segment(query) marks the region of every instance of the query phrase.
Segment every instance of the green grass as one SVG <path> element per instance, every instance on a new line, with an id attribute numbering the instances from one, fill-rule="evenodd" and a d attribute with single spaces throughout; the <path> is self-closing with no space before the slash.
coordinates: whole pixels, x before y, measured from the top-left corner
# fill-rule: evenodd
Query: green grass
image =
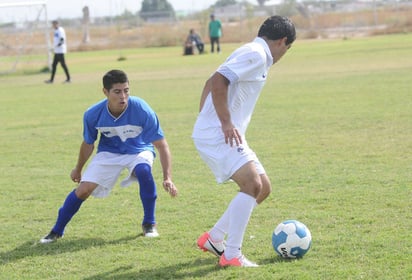
<path id="1" fill-rule="evenodd" d="M 119 51 L 69 53 L 67 59 L 74 83 L 67 85 L 59 84 L 65 78 L 60 67 L 54 85 L 43 84 L 49 74 L 16 74 L 0 77 L 1 118 L 3 127 L 0 133 L 1 142 L 0 213 L 0 279 L 356 279 L 412 279 L 412 273 L 412 55 L 412 35 L 395 35 L 350 40 L 297 41 L 285 57 L 273 67 L 256 109 L 248 133 L 248 141 L 261 159 L 273 183 L 273 194 L 255 210 L 246 232 L 243 250 L 247 257 L 261 265 L 258 269 L 217 268 L 215 258 L 196 249 L 195 241 L 199 235 L 213 225 L 238 189 L 231 183 L 219 186 L 198 156 L 191 141 L 191 130 L 197 114 L 199 97 L 204 81 L 237 45 L 223 45 L 223 54 L 183 57 L 180 48 L 122 49 L 121 54 L 126 60 L 118 61 Z M 118 185 L 107 199 L 89 199 L 67 227 L 65 237 L 55 244 L 41 245 L 37 242 L 53 225 L 58 209 L 66 196 L 75 186 L 68 177 L 75 163 L 82 138 L 82 114 L 87 107 L 104 97 L 101 88 L 101 76 L 113 67 L 127 71 L 131 80 L 132 94 L 143 97 L 157 111 L 173 153 L 174 180 L 180 191 L 180 196 L 173 200 L 159 187 L 157 214 L 161 238 L 148 240 L 139 236 L 142 213 L 136 185 L 122 190 Z M 312 248 L 302 260 L 285 261 L 276 256 L 271 246 L 271 234 L 275 226 L 284 219 L 299 219 L 310 228 L 313 238 Z M 158 183 L 161 179 L 160 165 L 156 160 L 154 171 Z"/>

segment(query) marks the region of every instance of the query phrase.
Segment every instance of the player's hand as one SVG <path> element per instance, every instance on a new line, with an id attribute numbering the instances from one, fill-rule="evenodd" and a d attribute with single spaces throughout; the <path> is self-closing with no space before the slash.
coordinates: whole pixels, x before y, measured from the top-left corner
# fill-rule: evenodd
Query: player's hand
<path id="1" fill-rule="evenodd" d="M 225 138 L 225 142 L 226 144 L 230 144 L 231 148 L 235 143 L 236 146 L 240 146 L 238 145 L 242 144 L 242 139 L 240 134 L 238 130 L 231 124 L 226 126 L 222 126 L 222 128 Z"/>
<path id="2" fill-rule="evenodd" d="M 164 188 L 172 197 L 176 197 L 178 193 L 178 191 L 174 184 L 171 180 L 165 180 L 163 182 L 163 186 Z"/>
<path id="3" fill-rule="evenodd" d="M 70 176 L 73 182 L 78 183 L 80 183 L 81 179 L 81 172 L 76 168 L 74 168 L 71 172 Z"/>

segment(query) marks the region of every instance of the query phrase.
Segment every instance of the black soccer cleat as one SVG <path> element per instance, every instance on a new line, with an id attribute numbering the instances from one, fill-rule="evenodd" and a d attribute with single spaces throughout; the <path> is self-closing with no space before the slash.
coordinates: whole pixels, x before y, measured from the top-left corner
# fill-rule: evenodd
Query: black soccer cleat
<path id="1" fill-rule="evenodd" d="M 50 233 L 44 237 L 40 239 L 40 243 L 45 244 L 54 242 L 58 239 L 62 237 L 63 236 L 59 234 L 52 231 L 50 231 Z"/>

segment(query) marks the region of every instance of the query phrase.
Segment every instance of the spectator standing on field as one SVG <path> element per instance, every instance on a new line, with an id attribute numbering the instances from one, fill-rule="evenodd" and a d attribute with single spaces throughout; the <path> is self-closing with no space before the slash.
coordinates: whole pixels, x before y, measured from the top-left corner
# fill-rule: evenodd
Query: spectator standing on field
<path id="1" fill-rule="evenodd" d="M 52 25 L 54 29 L 53 38 L 53 44 L 54 56 L 52 64 L 52 70 L 50 79 L 44 82 L 50 84 L 54 82 L 56 72 L 57 64 L 60 63 L 65 73 L 66 77 L 65 83 L 70 83 L 71 81 L 69 71 L 65 61 L 65 55 L 67 51 L 66 36 L 64 28 L 60 26 L 58 20 L 52 21 Z"/>
<path id="2" fill-rule="evenodd" d="M 271 66 L 282 58 L 291 46 L 296 37 L 294 24 L 287 18 L 279 16 L 272 16 L 263 22 L 255 39 L 234 51 L 206 82 L 200 100 L 200 112 L 195 123 L 192 135 L 195 145 L 201 157 L 213 172 L 218 183 L 233 180 L 238 186 L 240 190 L 231 201 L 226 210 L 211 229 L 200 236 L 197 241 L 198 247 L 204 251 L 208 251 L 219 257 L 219 265 L 223 267 L 228 266 L 255 267 L 259 265 L 250 261 L 243 255 L 241 250 L 246 228 L 254 208 L 268 197 L 271 192 L 271 184 L 263 166 L 254 152 L 249 146 L 246 140 L 246 131 L 254 110 L 255 105 L 266 80 Z"/>
<path id="3" fill-rule="evenodd" d="M 57 220 L 48 235 L 40 239 L 40 243 L 51 243 L 62 237 L 66 226 L 74 215 L 78 212 L 83 202 L 91 195 L 98 198 L 107 197 L 124 169 L 128 170 L 128 177 L 121 182 L 121 186 L 126 187 L 135 182 L 139 183 L 139 192 L 144 212 L 142 224 L 142 229 L 144 237 L 155 237 L 159 235 L 156 227 L 155 210 L 157 195 L 156 185 L 152 173 L 152 166 L 155 156 L 155 147 L 158 152 L 163 173 L 163 188 L 173 197 L 177 195 L 177 189 L 172 181 L 171 166 L 171 153 L 158 119 L 155 113 L 145 101 L 135 96 L 129 96 L 129 81 L 126 73 L 120 70 L 112 70 L 103 75 L 103 92 L 106 98 L 90 107 L 84 114 L 83 121 L 83 140 L 81 144 L 77 163 L 70 175 L 71 179 L 80 185 L 68 194 L 58 213 Z M 97 152 L 82 175 L 82 169 L 94 151 L 94 143 L 99 138 Z"/>
<path id="4" fill-rule="evenodd" d="M 216 19 L 214 14 L 211 14 L 210 16 L 209 29 L 209 34 L 211 46 L 211 51 L 213 54 L 215 45 L 216 43 L 216 47 L 217 53 L 220 53 L 220 38 L 222 35 L 222 25 L 220 21 Z"/>

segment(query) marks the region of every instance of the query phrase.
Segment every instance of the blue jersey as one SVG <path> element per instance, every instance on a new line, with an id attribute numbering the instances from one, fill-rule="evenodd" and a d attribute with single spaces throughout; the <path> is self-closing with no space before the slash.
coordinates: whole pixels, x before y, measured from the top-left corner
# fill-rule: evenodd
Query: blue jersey
<path id="1" fill-rule="evenodd" d="M 164 135 L 157 117 L 155 113 L 152 109 L 145 101 L 138 97 L 130 96 L 128 100 L 128 105 L 125 111 L 116 119 L 109 111 L 107 99 L 103 100 L 89 108 L 84 114 L 83 122 L 84 126 L 83 136 L 86 143 L 93 144 L 97 139 L 100 133 L 100 137 L 97 152 L 107 152 L 123 154 L 137 154 L 143 151 L 147 150 L 151 151 L 155 154 L 152 142 L 158 140 L 163 139 Z"/>

